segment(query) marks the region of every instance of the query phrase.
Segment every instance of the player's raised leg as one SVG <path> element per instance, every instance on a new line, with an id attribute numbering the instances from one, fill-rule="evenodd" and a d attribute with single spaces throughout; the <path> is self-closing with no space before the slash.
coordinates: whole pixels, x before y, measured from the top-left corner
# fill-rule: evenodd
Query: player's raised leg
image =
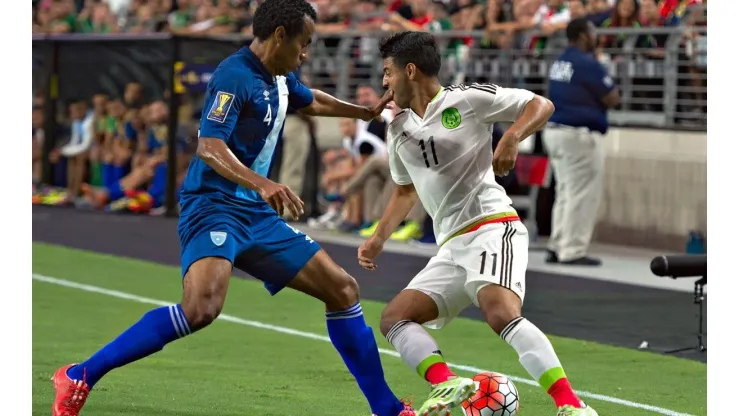
<path id="1" fill-rule="evenodd" d="M 421 324 L 436 321 L 439 317 L 439 308 L 433 299 L 424 292 L 413 289 L 406 289 L 399 293 L 386 307 L 382 313 L 380 327 L 384 336 L 398 351 L 405 363 L 431 384 L 432 388 L 428 400 L 417 410 L 420 416 L 443 415 L 472 396 L 475 390 L 473 380 L 458 376 L 449 369 L 436 342 Z M 428 266 L 422 273 L 430 271 Z"/>
<path id="2" fill-rule="evenodd" d="M 521 364 L 534 380 L 552 397 L 558 410 L 557 416 L 597 416 L 596 412 L 581 401 L 571 387 L 561 363 L 551 343 L 542 331 L 521 315 L 521 309 L 528 252 L 528 235 L 525 226 L 518 221 L 506 223 L 502 236 L 484 247 L 490 253 L 496 254 L 496 260 L 492 272 L 495 277 L 487 281 L 487 269 L 481 265 L 482 274 L 478 274 L 479 269 L 472 272 L 481 277 L 469 278 L 466 288 L 471 295 L 475 295 L 486 321 L 495 332 L 517 352 Z M 474 254 L 480 253 L 476 249 Z"/>
<path id="3" fill-rule="evenodd" d="M 181 304 L 160 307 L 149 311 L 136 323 L 82 363 L 64 366 L 57 371 L 52 378 L 56 392 L 52 416 L 77 416 L 84 405 L 90 391 L 100 379 L 110 371 L 153 354 L 163 349 L 166 344 L 189 335 L 210 324 L 219 314 L 223 305 L 232 269 L 230 260 L 218 257 L 207 257 L 197 261 L 191 265 L 184 279 L 184 289 Z"/>
<path id="4" fill-rule="evenodd" d="M 287 286 L 298 290 L 324 302 L 326 306 L 326 323 L 329 337 L 355 379 L 367 400 L 374 415 L 381 416 L 412 416 L 416 414 L 410 405 L 399 400 L 386 383 L 378 349 L 372 329 L 366 323 L 359 300 L 359 289 L 356 281 L 332 260 L 325 251 L 319 250 Z"/>

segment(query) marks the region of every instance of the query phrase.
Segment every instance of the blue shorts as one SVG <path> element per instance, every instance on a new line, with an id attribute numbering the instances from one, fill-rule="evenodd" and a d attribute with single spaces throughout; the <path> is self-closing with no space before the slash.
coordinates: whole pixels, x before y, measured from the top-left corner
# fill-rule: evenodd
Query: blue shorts
<path id="1" fill-rule="evenodd" d="M 229 260 L 233 266 L 264 282 L 266 288 L 273 295 L 285 287 L 320 249 L 320 245 L 306 235 L 290 226 L 273 211 L 256 210 L 229 205 L 222 210 L 208 209 L 194 209 L 181 213 L 178 229 L 181 248 L 181 270 L 183 278 L 192 264 L 200 259 L 208 257 L 220 257 Z"/>

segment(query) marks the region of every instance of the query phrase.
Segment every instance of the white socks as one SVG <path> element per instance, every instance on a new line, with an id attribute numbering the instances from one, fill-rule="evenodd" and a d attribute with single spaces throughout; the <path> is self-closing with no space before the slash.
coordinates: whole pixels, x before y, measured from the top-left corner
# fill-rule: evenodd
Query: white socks
<path id="1" fill-rule="evenodd" d="M 445 362 L 435 341 L 422 326 L 414 322 L 406 320 L 402 320 L 393 325 L 387 334 L 386 338 L 395 348 L 399 353 L 404 361 L 423 378 L 431 365 L 438 362 Z"/>
<path id="2" fill-rule="evenodd" d="M 538 382 L 547 391 L 558 379 L 566 377 L 561 364 L 550 342 L 544 333 L 523 317 L 519 317 L 510 322 L 501 333 L 501 337 L 518 353 L 521 364 L 534 380 Z"/>

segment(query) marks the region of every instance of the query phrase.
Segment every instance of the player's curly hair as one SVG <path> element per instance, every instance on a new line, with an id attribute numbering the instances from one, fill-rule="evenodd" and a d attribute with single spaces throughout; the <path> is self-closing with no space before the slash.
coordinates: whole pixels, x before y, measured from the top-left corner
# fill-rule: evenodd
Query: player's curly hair
<path id="1" fill-rule="evenodd" d="M 381 40 L 379 47 L 381 56 L 384 60 L 389 57 L 393 59 L 394 64 L 400 67 L 404 67 L 411 62 L 425 75 L 430 76 L 437 76 L 441 67 L 441 58 L 439 49 L 434 37 L 430 34 L 425 32 L 403 31 L 391 35 Z"/>
<path id="2" fill-rule="evenodd" d="M 260 40 L 267 40 L 275 31 L 278 27 L 283 26 L 288 37 L 291 38 L 303 32 L 304 26 L 304 20 L 307 16 L 315 22 L 318 18 L 315 10 L 306 0 L 266 0 L 257 7 L 253 20 L 253 35 Z"/>

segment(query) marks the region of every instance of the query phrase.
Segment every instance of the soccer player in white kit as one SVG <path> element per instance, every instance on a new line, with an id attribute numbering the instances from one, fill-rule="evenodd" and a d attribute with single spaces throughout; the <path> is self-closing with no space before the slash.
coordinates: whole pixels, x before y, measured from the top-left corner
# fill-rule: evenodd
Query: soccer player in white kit
<path id="1" fill-rule="evenodd" d="M 460 377 L 450 371 L 436 343 L 422 325 L 435 329 L 442 328 L 472 303 L 479 307 L 491 328 L 519 354 L 521 364 L 554 400 L 558 416 L 597 416 L 596 412 L 577 397 L 548 338 L 533 324 L 520 315 L 525 292 L 525 275 L 528 259 L 528 234 L 504 190 L 495 180 L 495 175 L 504 175 L 514 167 L 519 142 L 543 127 L 554 110 L 550 101 L 527 90 L 504 88 L 491 84 L 476 84 L 442 87 L 437 76 L 442 62 L 434 37 L 424 32 L 400 32 L 383 40 L 379 48 L 384 61 L 384 87 L 393 91 L 395 104 L 402 109 L 388 127 L 388 147 L 391 175 L 397 186 L 375 233 L 357 251 L 361 267 L 372 270 L 385 242 L 419 198 L 433 220 L 435 236 L 440 249 L 427 265 L 386 307 L 381 318 L 381 331 L 409 366 L 431 383 L 432 390 L 428 399 L 419 409 L 418 415 L 447 415 L 475 392 L 473 379 Z M 493 122 L 513 122 L 492 153 L 492 126 Z"/>

